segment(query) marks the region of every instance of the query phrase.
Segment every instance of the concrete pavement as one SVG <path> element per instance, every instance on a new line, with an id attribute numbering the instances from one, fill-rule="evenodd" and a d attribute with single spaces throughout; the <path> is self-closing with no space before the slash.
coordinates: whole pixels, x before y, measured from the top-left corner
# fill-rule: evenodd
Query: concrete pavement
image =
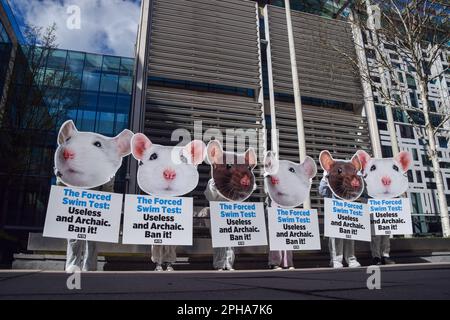
<path id="1" fill-rule="evenodd" d="M 224 272 L 210 271 L 176 271 L 171 273 L 141 272 L 90 272 L 81 274 L 81 290 L 68 290 L 66 284 L 69 275 L 62 272 L 19 270 L 0 270 L 0 299 L 158 299 L 201 300 L 216 299 L 220 300 L 237 299 L 258 299 L 266 300 L 291 299 L 450 299 L 450 263 L 430 263 L 387 266 L 381 267 L 381 290 L 368 290 L 366 282 L 369 276 L 366 268 L 336 270 L 321 268 L 276 271 L 266 270 Z"/>

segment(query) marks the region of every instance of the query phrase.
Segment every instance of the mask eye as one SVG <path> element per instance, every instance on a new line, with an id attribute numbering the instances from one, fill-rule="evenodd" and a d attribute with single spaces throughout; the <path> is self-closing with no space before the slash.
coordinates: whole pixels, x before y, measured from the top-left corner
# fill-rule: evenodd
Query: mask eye
<path id="1" fill-rule="evenodd" d="M 376 170 L 376 166 L 374 165 L 372 165 L 370 169 L 370 171 L 375 171 Z"/>
<path id="2" fill-rule="evenodd" d="M 399 170 L 399 168 L 395 165 L 393 165 L 393 169 L 398 172 Z"/>
<path id="3" fill-rule="evenodd" d="M 71 137 L 69 137 L 64 141 L 67 142 L 71 140 Z"/>
<path id="4" fill-rule="evenodd" d="M 103 147 L 102 146 L 102 144 L 98 141 L 97 141 L 93 143 L 93 145 L 99 148 Z"/>
<path id="5" fill-rule="evenodd" d="M 342 174 L 342 169 L 340 168 L 338 168 L 337 172 L 339 173 L 337 174 Z"/>
<path id="6" fill-rule="evenodd" d="M 180 159 L 182 163 L 187 163 L 188 162 L 187 158 L 183 155 L 180 155 Z"/>
<path id="7" fill-rule="evenodd" d="M 290 166 L 289 171 L 292 173 L 296 173 L 295 169 L 291 167 Z"/>
<path id="8" fill-rule="evenodd" d="M 151 154 L 151 155 L 149 159 L 150 160 L 156 160 L 158 157 L 159 156 L 155 153 Z"/>

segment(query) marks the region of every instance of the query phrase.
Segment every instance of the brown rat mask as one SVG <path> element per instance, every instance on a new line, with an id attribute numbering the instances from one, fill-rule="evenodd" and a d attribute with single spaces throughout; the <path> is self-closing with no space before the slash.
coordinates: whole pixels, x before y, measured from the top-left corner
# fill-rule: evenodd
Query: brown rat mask
<path id="1" fill-rule="evenodd" d="M 221 195 L 231 201 L 243 201 L 250 197 L 255 188 L 255 177 L 253 173 L 253 170 L 256 165 L 256 155 L 253 149 L 249 149 L 243 154 L 224 152 L 219 142 L 214 140 L 209 143 L 207 148 L 208 160 L 211 165 L 211 172 L 214 183 L 217 190 Z"/>
<path id="2" fill-rule="evenodd" d="M 351 161 L 334 160 L 328 151 L 322 151 L 320 155 L 320 162 L 323 169 L 328 172 L 327 176 L 329 187 L 335 196 L 344 200 L 353 201 L 359 198 L 363 191 L 364 187 L 364 183 L 362 177 L 358 174 L 361 169 L 361 164 L 357 156 L 353 156 Z"/>

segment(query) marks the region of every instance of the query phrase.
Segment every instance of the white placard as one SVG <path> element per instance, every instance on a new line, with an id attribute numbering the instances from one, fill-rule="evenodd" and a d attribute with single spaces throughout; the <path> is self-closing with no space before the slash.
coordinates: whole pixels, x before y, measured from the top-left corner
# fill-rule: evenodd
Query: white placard
<path id="1" fill-rule="evenodd" d="M 216 248 L 223 247 L 261 246 L 267 245 L 267 240 L 264 211 L 263 203 L 237 202 L 210 202 L 211 234 L 212 232 L 212 247 Z"/>
<path id="2" fill-rule="evenodd" d="M 320 250 L 321 248 L 317 210 L 290 209 L 286 209 L 278 207 L 268 207 L 269 238 L 271 250 Z"/>
<path id="3" fill-rule="evenodd" d="M 373 228 L 376 235 L 409 235 L 413 233 L 411 216 L 410 203 L 408 198 L 399 198 L 395 199 L 368 199 L 368 209 L 372 217 Z"/>
<path id="4" fill-rule="evenodd" d="M 123 237 L 122 242 L 125 244 L 141 244 L 164 245 L 192 245 L 193 229 L 193 199 L 185 197 L 163 197 L 143 195 L 125 195 L 125 202 L 123 231 Z"/>
<path id="5" fill-rule="evenodd" d="M 361 203 L 344 201 L 344 200 L 325 198 L 324 219 L 324 227 L 325 231 L 324 233 L 326 237 L 347 239 L 371 242 L 371 231 L 370 216 L 367 210 L 367 205 Z"/>
<path id="6" fill-rule="evenodd" d="M 43 235 L 46 237 L 95 241 L 117 243 L 119 239 L 119 234 L 123 195 L 119 194 L 74 188 L 70 187 L 52 186 L 49 199 Z"/>

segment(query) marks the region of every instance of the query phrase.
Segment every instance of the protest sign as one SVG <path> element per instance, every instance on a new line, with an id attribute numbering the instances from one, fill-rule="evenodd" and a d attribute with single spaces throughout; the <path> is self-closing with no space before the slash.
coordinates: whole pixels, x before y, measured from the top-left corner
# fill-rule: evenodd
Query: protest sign
<path id="1" fill-rule="evenodd" d="M 325 198 L 324 219 L 325 237 L 348 239 L 371 242 L 370 216 L 365 204 L 335 199 Z"/>
<path id="2" fill-rule="evenodd" d="M 372 221 L 375 235 L 409 235 L 413 233 L 412 228 L 410 205 L 408 198 L 399 198 L 395 199 L 368 199 L 368 209 L 372 217 Z"/>
<path id="3" fill-rule="evenodd" d="M 118 243 L 120 223 L 123 195 L 68 187 L 52 186 L 47 211 L 43 235 L 47 237 L 96 241 Z"/>
<path id="4" fill-rule="evenodd" d="M 288 209 L 277 207 L 269 207 L 268 210 L 269 237 L 271 250 L 321 250 L 319 227 L 317 210 Z"/>
<path id="5" fill-rule="evenodd" d="M 224 247 L 255 246 L 267 245 L 267 239 L 263 203 L 219 202 L 212 201 L 210 204 L 210 210 L 212 241 L 213 248 Z"/>
<path id="6" fill-rule="evenodd" d="M 125 202 L 123 231 L 123 244 L 130 244 L 175 245 L 192 245 L 193 215 L 193 202 L 192 198 L 174 197 L 165 197 L 142 195 L 125 195 Z"/>

